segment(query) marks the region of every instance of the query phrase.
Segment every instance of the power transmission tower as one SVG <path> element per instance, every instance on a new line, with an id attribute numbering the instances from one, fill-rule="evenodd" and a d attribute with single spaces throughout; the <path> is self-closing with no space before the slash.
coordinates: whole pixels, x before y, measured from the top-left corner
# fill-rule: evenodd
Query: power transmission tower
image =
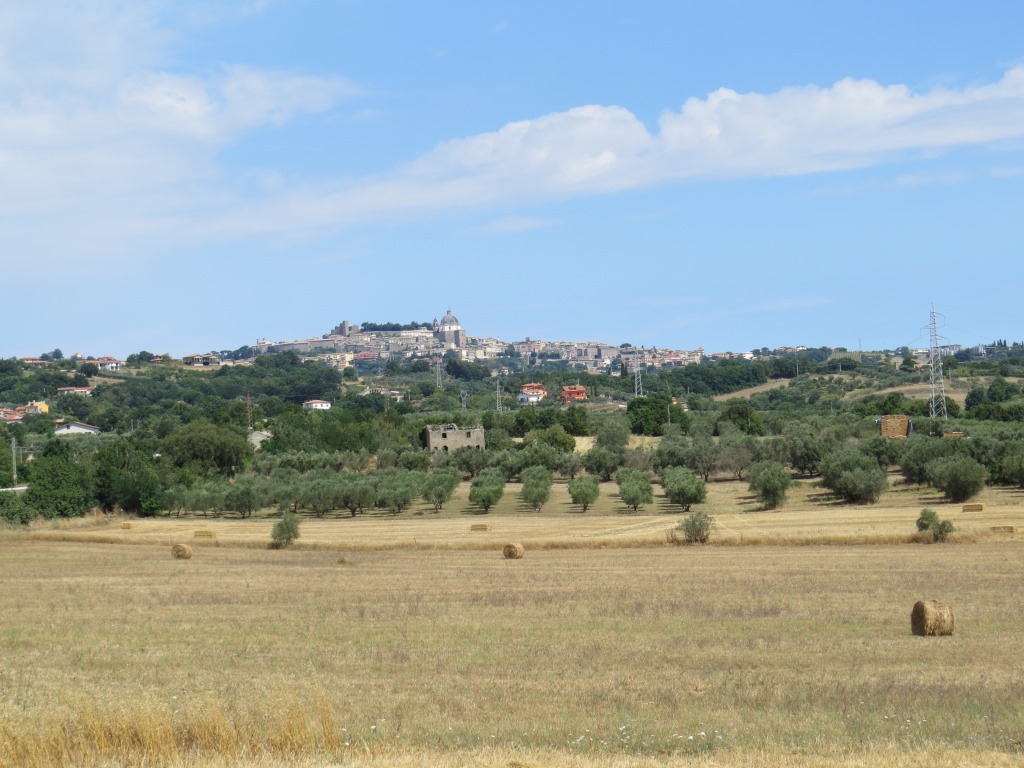
<path id="1" fill-rule="evenodd" d="M 12 466 L 13 485 L 16 486 L 18 481 L 17 476 L 17 469 L 16 440 L 13 435 L 11 438 Z"/>
<path id="2" fill-rule="evenodd" d="M 642 373 L 640 368 L 636 366 L 634 373 L 634 393 L 635 397 L 642 397 L 644 396 L 642 380 Z"/>
<path id="3" fill-rule="evenodd" d="M 937 329 L 937 317 L 944 317 L 935 311 L 932 304 L 930 314 L 930 321 L 928 326 L 930 339 L 929 359 L 930 375 L 930 398 L 929 411 L 931 419 L 940 418 L 948 420 L 941 358 L 940 341 L 949 341 L 939 335 Z"/>
<path id="4" fill-rule="evenodd" d="M 502 413 L 504 411 L 502 397 L 502 388 L 500 383 L 500 379 L 496 379 L 496 409 L 498 413 Z"/>
<path id="5" fill-rule="evenodd" d="M 248 432 L 251 433 L 254 431 L 253 403 L 251 390 L 246 390 L 246 397 L 247 423 Z"/>
<path id="6" fill-rule="evenodd" d="M 466 411 L 467 409 L 468 392 L 465 390 L 461 390 L 460 392 L 461 406 L 463 411 Z"/>
<path id="7" fill-rule="evenodd" d="M 435 363 L 436 381 L 436 388 L 441 390 L 442 386 L 442 358 L 437 358 Z"/>

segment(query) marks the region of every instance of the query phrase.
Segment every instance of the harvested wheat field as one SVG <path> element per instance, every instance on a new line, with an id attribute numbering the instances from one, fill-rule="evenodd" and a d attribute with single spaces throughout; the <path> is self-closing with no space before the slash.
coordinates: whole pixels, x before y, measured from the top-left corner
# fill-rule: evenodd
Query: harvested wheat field
<path id="1" fill-rule="evenodd" d="M 424 765 L 648 766 L 659 765 L 1020 765 L 1024 748 L 1024 667 L 1020 659 L 1024 543 L 1014 540 L 952 545 L 647 548 L 536 550 L 520 561 L 503 560 L 495 551 L 405 549 L 353 552 L 339 560 L 337 552 L 197 546 L 192 560 L 175 561 L 164 546 L 49 542 L 8 535 L 0 540 L 0 573 L 11 588 L 0 593 L 0 764 L 7 766 Z M 956 635 L 918 638 L 910 633 L 909 609 L 919 599 L 944 599 L 957 609 Z"/>
<path id="2" fill-rule="evenodd" d="M 398 516 L 378 510 L 351 518 L 346 511 L 319 518 L 304 516 L 297 547 L 357 551 L 401 548 L 498 550 L 509 541 L 520 542 L 531 550 L 541 548 L 664 547 L 667 533 L 684 517 L 681 508 L 669 504 L 656 485 L 655 503 L 635 513 L 620 502 L 615 483 L 602 483 L 600 499 L 585 513 L 570 503 L 565 482 L 554 484 L 550 500 L 539 513 L 530 512 L 519 500 L 519 485 L 509 484 L 502 500 L 486 515 L 468 505 L 468 483 L 464 483 L 455 497 L 439 515 L 425 504 Z M 810 479 L 796 482 L 780 510 L 763 511 L 743 481 L 715 480 L 708 484 L 707 502 L 698 507 L 717 519 L 712 545 L 741 545 L 809 543 L 908 543 L 914 539 L 915 521 L 924 506 L 956 524 L 953 540 L 1024 539 L 1024 490 L 990 487 L 973 500 L 985 504 L 982 512 L 963 512 L 963 505 L 947 503 L 931 489 L 900 484 L 896 474 L 890 475 L 890 489 L 876 505 L 844 505 Z M 123 529 L 119 518 L 90 517 L 56 524 L 44 523 L 29 534 L 37 539 L 90 541 L 95 543 L 170 544 L 187 541 L 196 553 L 210 547 L 262 547 L 268 543 L 275 516 L 267 515 L 240 520 L 234 517 L 163 517 L 132 520 L 130 529 Z M 1016 532 L 994 533 L 992 527 L 1013 527 Z"/>

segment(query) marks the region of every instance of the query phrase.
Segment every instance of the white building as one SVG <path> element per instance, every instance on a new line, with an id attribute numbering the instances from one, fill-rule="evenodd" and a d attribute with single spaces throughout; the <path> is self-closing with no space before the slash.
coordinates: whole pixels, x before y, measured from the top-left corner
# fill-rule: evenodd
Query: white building
<path id="1" fill-rule="evenodd" d="M 306 400 L 302 405 L 303 409 L 312 410 L 330 410 L 332 406 L 329 401 L 313 399 L 315 400 Z"/>

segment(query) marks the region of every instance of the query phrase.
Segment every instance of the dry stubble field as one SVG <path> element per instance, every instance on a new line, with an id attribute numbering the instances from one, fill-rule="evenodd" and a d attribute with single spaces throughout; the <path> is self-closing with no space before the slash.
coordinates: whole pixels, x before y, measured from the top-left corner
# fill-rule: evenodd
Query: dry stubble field
<path id="1" fill-rule="evenodd" d="M 800 545 L 672 547 L 658 545 L 677 515 L 645 515 L 572 513 L 554 507 L 536 515 L 518 513 L 513 503 L 485 518 L 453 512 L 391 519 L 304 521 L 301 550 L 271 551 L 255 546 L 268 539 L 269 520 L 150 520 L 73 530 L 0 534 L 0 764 L 14 766 L 456 765 L 617 767 L 659 765 L 1024 765 L 1023 540 L 972 536 L 951 545 L 814 543 L 817 530 L 839 526 L 864 542 L 876 531 L 906 531 L 923 500 L 894 489 L 881 505 L 854 509 L 823 506 L 812 487 L 800 488 L 782 513 L 748 512 L 733 483 L 714 484 L 708 508 L 718 513 L 724 540 L 803 541 Z M 923 596 L 949 600 L 957 610 L 957 631 L 951 638 L 918 638 L 909 634 L 909 608 Z M 1019 494 L 987 490 L 984 514 L 939 508 L 962 528 L 1020 519 Z M 218 530 L 218 541 L 195 546 L 192 560 L 173 561 L 167 544 L 200 527 Z M 496 550 L 511 537 L 531 543 L 522 561 L 503 561 Z M 470 538 L 468 526 L 485 519 L 493 530 Z"/>

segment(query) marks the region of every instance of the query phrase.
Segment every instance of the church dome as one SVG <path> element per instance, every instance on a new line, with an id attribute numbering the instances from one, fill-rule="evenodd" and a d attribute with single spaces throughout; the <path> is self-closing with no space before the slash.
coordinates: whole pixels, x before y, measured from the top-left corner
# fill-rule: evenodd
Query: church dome
<path id="1" fill-rule="evenodd" d="M 452 313 L 451 309 L 448 309 L 447 313 L 440 322 L 439 327 L 444 330 L 457 330 L 462 328 L 458 320 Z"/>

